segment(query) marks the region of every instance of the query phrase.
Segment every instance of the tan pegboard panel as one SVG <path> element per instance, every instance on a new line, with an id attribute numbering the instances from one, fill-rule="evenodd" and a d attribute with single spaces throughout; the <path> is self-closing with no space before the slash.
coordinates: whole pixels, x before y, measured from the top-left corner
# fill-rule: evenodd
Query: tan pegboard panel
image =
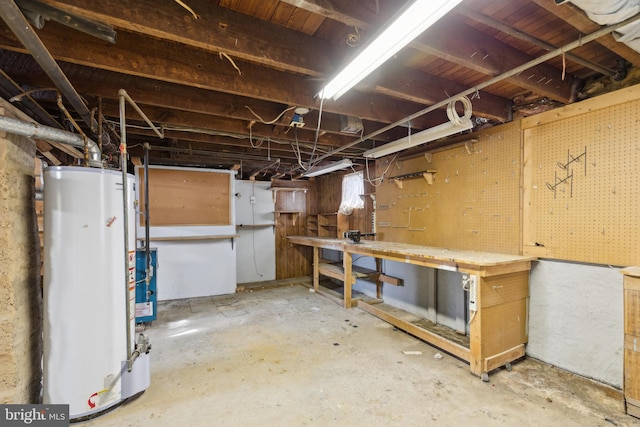
<path id="1" fill-rule="evenodd" d="M 378 240 L 417 244 L 455 249 L 463 249 L 518 254 L 520 250 L 520 229 L 521 161 L 520 126 L 517 122 L 499 126 L 468 138 L 476 138 L 477 142 L 467 146 L 463 145 L 432 153 L 430 164 L 425 156 L 389 163 L 393 156 L 380 160 L 377 166 L 377 177 L 389 168 L 383 182 L 376 190 L 376 220 Z M 422 176 L 403 179 L 398 183 L 391 178 L 422 171 L 433 171 L 432 184 Z"/>
<path id="2" fill-rule="evenodd" d="M 639 168 L 640 101 L 632 101 L 541 124 L 524 130 L 525 173 L 524 190 L 525 195 L 523 240 L 525 253 L 544 257 L 612 265 L 637 265 L 640 261 L 638 204 Z"/>

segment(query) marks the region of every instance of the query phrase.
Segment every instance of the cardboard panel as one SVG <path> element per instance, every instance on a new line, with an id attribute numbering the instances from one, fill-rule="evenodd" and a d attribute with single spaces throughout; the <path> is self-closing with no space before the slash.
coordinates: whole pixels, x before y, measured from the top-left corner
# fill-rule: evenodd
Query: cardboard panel
<path id="1" fill-rule="evenodd" d="M 232 225 L 230 196 L 231 180 L 231 174 L 224 172 L 217 172 L 210 170 L 201 170 L 149 167 L 150 226 L 202 225 Z M 145 177 L 143 168 L 138 168 L 140 191 L 141 211 L 144 199 L 144 183 Z M 141 214 L 140 219 L 141 227 L 145 224 L 145 216 Z"/>

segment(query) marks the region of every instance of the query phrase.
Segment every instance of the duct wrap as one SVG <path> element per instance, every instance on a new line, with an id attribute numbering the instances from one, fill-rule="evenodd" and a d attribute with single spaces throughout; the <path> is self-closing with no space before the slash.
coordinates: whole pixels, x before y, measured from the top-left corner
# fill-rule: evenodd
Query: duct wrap
<path id="1" fill-rule="evenodd" d="M 606 26 L 618 23 L 624 20 L 640 13 L 640 0 L 612 0 L 608 1 L 594 0 L 556 0 L 556 4 L 571 3 L 584 11 L 589 18 L 597 24 Z M 617 41 L 624 43 L 637 52 L 640 52 L 640 23 L 636 21 L 618 29 L 612 34 Z"/>

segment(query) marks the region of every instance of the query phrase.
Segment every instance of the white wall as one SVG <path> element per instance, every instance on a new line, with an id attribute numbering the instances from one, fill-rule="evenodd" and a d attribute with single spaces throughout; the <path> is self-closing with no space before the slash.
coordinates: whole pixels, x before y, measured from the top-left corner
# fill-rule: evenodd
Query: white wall
<path id="1" fill-rule="evenodd" d="M 235 293 L 236 289 L 236 252 L 231 245 L 231 239 L 188 241 L 152 241 L 151 246 L 157 248 L 158 265 L 157 270 L 157 289 L 159 301 Z"/>
<path id="2" fill-rule="evenodd" d="M 231 175 L 229 193 L 232 224 L 225 225 L 179 226 L 150 226 L 151 248 L 158 248 L 157 288 L 158 300 L 166 300 L 236 293 L 236 256 L 237 238 L 226 237 L 217 239 L 211 237 L 235 235 L 235 206 L 233 202 L 234 186 L 233 171 L 205 169 L 182 168 L 202 172 L 227 173 Z M 140 223 L 140 217 L 136 214 L 136 237 L 140 239 L 144 238 L 144 228 Z M 142 167 L 136 167 L 136 186 L 140 188 L 139 172 Z M 138 205 L 143 209 L 144 202 L 140 199 Z M 138 239 L 138 247 L 143 246 L 143 241 Z M 172 169 L 168 167 L 151 166 L 155 168 Z"/>
<path id="3" fill-rule="evenodd" d="M 531 356 L 564 369 L 620 388 L 623 383 L 623 291 L 622 276 L 618 269 L 610 267 L 542 260 L 535 263 L 532 269 L 530 281 L 529 330 L 529 341 L 526 352 Z"/>
<path id="4" fill-rule="evenodd" d="M 235 194 L 236 230 L 239 237 L 237 241 L 237 251 L 236 274 L 238 283 L 244 283 L 266 281 L 275 279 L 276 271 L 274 213 L 275 208 L 272 191 L 270 189 L 270 182 L 235 181 Z"/>

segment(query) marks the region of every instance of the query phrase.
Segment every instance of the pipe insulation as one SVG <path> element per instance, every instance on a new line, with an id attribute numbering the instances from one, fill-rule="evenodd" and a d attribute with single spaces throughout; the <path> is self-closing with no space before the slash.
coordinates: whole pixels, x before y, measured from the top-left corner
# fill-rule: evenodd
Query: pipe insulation
<path id="1" fill-rule="evenodd" d="M 84 150 L 85 146 L 85 138 L 77 134 L 63 130 L 30 122 L 28 122 L 4 116 L 0 116 L 0 130 L 14 134 L 32 138 L 53 141 L 70 145 Z M 86 140 L 89 156 L 89 166 L 102 168 L 101 152 L 97 144 L 93 141 L 87 138 Z"/>
<path id="2" fill-rule="evenodd" d="M 589 19 L 600 25 L 609 25 L 616 24 L 637 14 L 640 13 L 640 2 L 637 0 L 612 0 L 608 1 L 596 0 L 556 0 L 556 4 L 571 3 L 585 12 Z M 640 22 L 634 22 L 617 29 L 613 34 L 616 41 L 621 42 L 625 44 L 637 52 L 640 52 Z"/>

